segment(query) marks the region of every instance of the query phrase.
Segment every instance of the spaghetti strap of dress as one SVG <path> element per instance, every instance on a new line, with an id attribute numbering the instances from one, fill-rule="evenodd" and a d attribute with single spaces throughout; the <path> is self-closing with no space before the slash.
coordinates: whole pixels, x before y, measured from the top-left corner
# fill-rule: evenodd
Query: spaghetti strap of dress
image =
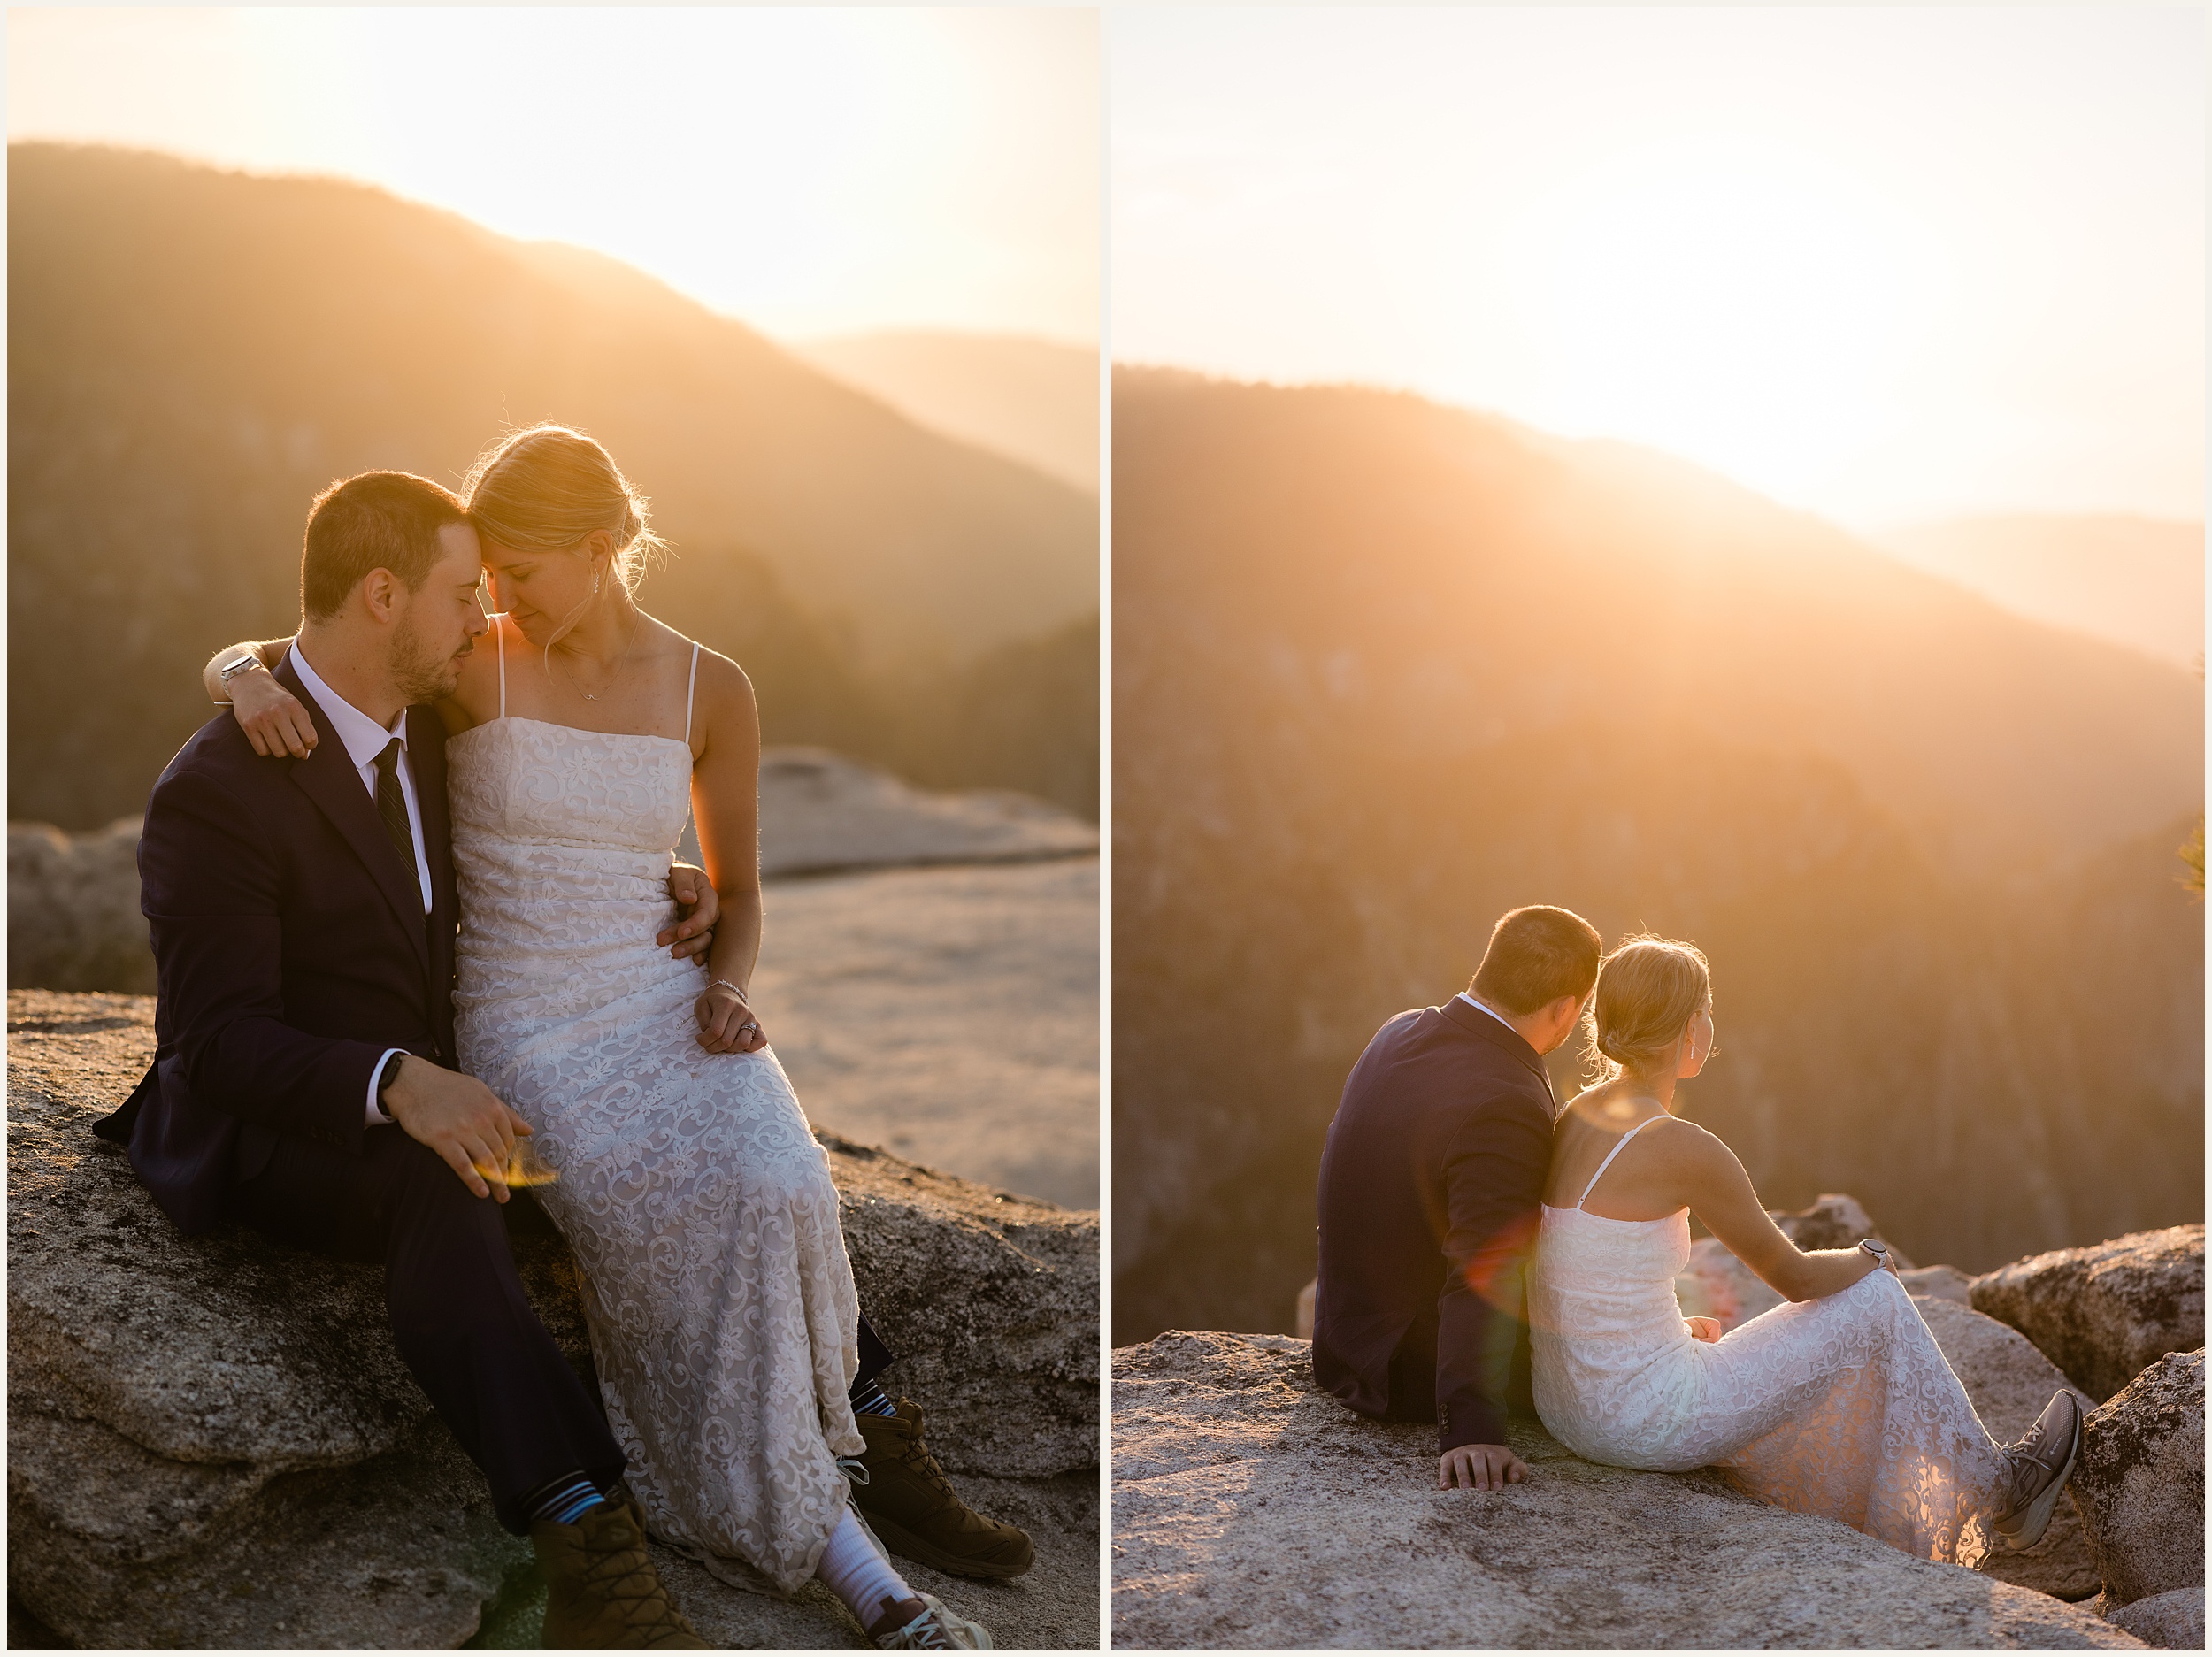
<path id="1" fill-rule="evenodd" d="M 1644 1126 L 1660 1118 L 1653 1116 L 1624 1133 L 1609 1153 L 1592 1177 L 1576 1207 L 1578 1210 L 1581 1209 L 1596 1185 L 1610 1163 Z"/>
<path id="2" fill-rule="evenodd" d="M 503 720 L 505 717 L 505 701 L 504 649 L 503 645 L 505 625 L 503 616 L 495 631 L 498 656 L 499 687 L 499 717 Z"/>
<path id="3" fill-rule="evenodd" d="M 696 674 L 700 648 L 699 644 L 695 642 L 691 655 L 690 673 L 687 699 L 687 718 L 684 742 L 687 748 L 690 744 Z"/>

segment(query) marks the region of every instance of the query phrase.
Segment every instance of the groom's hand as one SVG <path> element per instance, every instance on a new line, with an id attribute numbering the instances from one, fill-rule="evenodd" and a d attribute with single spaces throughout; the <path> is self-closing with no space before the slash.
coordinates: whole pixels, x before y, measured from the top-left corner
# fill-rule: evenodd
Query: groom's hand
<path id="1" fill-rule="evenodd" d="M 703 958 L 710 948 L 719 909 L 718 895 L 704 870 L 679 862 L 672 864 L 668 880 L 669 895 L 681 910 L 678 922 L 657 934 L 656 943 L 669 949 L 673 959 Z"/>
<path id="2" fill-rule="evenodd" d="M 1505 1446 L 1491 1445 L 1466 1445 L 1447 1451 L 1440 1458 L 1437 1488 L 1443 1490 L 1459 1487 L 1486 1490 L 1502 1489 L 1509 1483 L 1523 1482 L 1528 1471 L 1525 1463 Z"/>
<path id="3" fill-rule="evenodd" d="M 511 1195 L 503 1176 L 511 1162 L 516 1136 L 531 1134 L 532 1128 L 478 1079 L 443 1069 L 411 1054 L 402 1059 L 397 1077 L 385 1091 L 381 1105 L 404 1132 L 437 1152 L 477 1197 L 494 1195 L 503 1204 Z"/>

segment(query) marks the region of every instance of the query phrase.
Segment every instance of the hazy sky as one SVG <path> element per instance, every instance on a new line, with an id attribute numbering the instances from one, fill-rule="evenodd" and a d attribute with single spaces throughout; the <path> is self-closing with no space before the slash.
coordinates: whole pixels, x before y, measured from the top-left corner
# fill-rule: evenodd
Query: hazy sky
<path id="1" fill-rule="evenodd" d="M 1028 333 L 1088 344 L 1098 338 L 1100 189 L 1099 42 L 1094 12 L 1014 10 L 426 8 L 17 9 L 8 12 L 8 134 L 156 147 L 249 169 L 341 173 L 458 211 L 501 233 L 582 243 L 632 262 L 713 306 L 774 334 L 800 336 L 909 324 Z"/>
<path id="2" fill-rule="evenodd" d="M 1966 509 L 2119 510 L 2202 516 L 2206 45 L 2197 9 L 1742 8 L 1135 11 L 1110 14 L 1114 356 L 1286 381 L 1345 379 L 1409 387 L 1567 433 L 1623 436 L 1694 458 L 1776 496 L 1862 525 Z"/>

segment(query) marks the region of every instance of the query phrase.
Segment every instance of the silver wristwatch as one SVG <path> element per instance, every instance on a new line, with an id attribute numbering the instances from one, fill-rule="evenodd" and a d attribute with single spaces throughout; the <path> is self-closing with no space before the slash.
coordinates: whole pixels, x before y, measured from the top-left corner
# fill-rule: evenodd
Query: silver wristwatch
<path id="1" fill-rule="evenodd" d="M 1888 1252 L 1885 1245 L 1871 1238 L 1859 1239 L 1856 1247 L 1882 1264 L 1887 1264 Z"/>
<path id="2" fill-rule="evenodd" d="M 234 675 L 251 668 L 263 665 L 258 656 L 250 652 L 222 664 L 219 670 L 219 679 L 227 687 Z"/>

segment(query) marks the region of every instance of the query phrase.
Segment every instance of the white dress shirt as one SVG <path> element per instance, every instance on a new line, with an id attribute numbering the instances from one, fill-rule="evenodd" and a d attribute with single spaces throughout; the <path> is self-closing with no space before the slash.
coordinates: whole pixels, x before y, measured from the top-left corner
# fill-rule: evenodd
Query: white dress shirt
<path id="1" fill-rule="evenodd" d="M 1465 992 L 1461 992 L 1455 998 L 1489 1015 L 1510 1029 L 1515 1028 L 1505 1016 Z"/>
<path id="2" fill-rule="evenodd" d="M 396 771 L 406 809 L 424 914 L 432 907 L 433 891 L 419 808 L 409 759 L 404 708 L 389 727 L 382 726 L 332 690 L 314 670 L 296 641 L 289 653 L 294 669 L 345 748 L 373 803 L 377 786 L 376 758 L 396 736 L 402 744 Z M 393 1119 L 380 1110 L 377 1101 L 377 1079 L 392 1054 L 407 1050 L 393 1047 L 381 1057 L 368 1083 L 365 1120 L 370 1126 L 389 1124 Z"/>

